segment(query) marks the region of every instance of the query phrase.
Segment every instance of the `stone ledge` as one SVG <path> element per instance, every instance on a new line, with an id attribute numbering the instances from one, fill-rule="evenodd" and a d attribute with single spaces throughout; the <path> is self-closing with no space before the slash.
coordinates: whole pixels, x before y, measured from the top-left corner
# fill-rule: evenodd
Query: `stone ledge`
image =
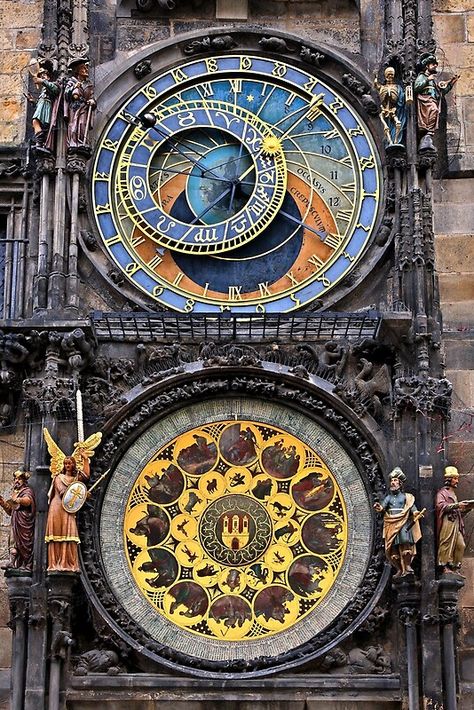
<path id="1" fill-rule="evenodd" d="M 150 689 L 157 693 L 169 689 L 173 694 L 188 690 L 198 691 L 201 699 L 216 692 L 221 693 L 223 687 L 233 695 L 235 690 L 240 690 L 239 697 L 259 691 L 270 691 L 279 695 L 289 693 L 294 697 L 297 692 L 304 692 L 306 698 L 325 690 L 343 695 L 371 699 L 381 698 L 388 694 L 393 700 L 399 699 L 400 679 L 396 674 L 383 676 L 363 675 L 351 676 L 321 675 L 309 674 L 299 675 L 281 674 L 273 677 L 232 679 L 226 678 L 178 677 L 159 674 L 126 674 L 115 676 L 100 674 L 93 674 L 86 676 L 74 676 L 70 678 L 71 697 L 85 697 L 84 693 L 88 691 L 132 689 L 137 692 L 149 693 Z"/>

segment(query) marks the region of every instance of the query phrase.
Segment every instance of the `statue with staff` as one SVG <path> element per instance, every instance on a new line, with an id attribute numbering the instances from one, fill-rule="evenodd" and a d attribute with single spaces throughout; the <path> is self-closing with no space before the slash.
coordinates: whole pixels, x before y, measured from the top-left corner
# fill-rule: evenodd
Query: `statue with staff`
<path id="1" fill-rule="evenodd" d="M 79 563 L 78 546 L 80 542 L 76 520 L 76 514 L 84 504 L 91 492 L 105 476 L 108 472 L 104 473 L 88 491 L 86 485 L 90 475 L 90 460 L 102 438 L 102 432 L 95 433 L 84 440 L 81 393 L 78 389 L 76 394 L 78 423 L 78 438 L 71 456 L 66 456 L 53 439 L 48 429 L 44 428 L 44 435 L 51 458 L 50 468 L 52 479 L 48 497 L 49 504 L 45 540 L 48 545 L 48 571 L 75 572 L 80 571 Z"/>
<path id="2" fill-rule="evenodd" d="M 89 151 L 88 134 L 93 122 L 93 112 L 97 106 L 94 96 L 94 87 L 89 78 L 89 62 L 83 58 L 73 60 L 68 64 L 72 76 L 67 80 L 64 91 L 65 108 L 65 118 L 67 125 L 67 133 L 66 140 L 68 150 L 80 150 Z"/>

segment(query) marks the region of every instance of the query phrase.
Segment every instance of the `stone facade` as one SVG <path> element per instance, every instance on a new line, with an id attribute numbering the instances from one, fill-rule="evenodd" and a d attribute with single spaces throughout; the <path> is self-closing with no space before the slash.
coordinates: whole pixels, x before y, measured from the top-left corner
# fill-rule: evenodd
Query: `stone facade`
<path id="1" fill-rule="evenodd" d="M 438 0 L 432 4 L 435 36 L 444 53 L 444 69 L 460 75 L 454 96 L 450 101 L 447 123 L 447 161 L 435 189 L 435 221 L 437 264 L 440 281 L 441 308 L 443 315 L 446 376 L 453 382 L 453 409 L 445 441 L 439 445 L 447 447 L 450 462 L 454 463 L 464 475 L 461 489 L 463 497 L 471 497 L 474 484 L 473 454 L 474 446 L 473 410 L 474 406 L 474 344 L 473 333 L 474 279 L 472 261 L 474 246 L 473 180 L 468 176 L 474 162 L 474 120 L 471 109 L 474 105 L 473 73 L 474 59 L 474 15 L 471 3 Z M 465 708 L 472 703 L 474 644 L 472 633 L 474 601 L 470 592 L 474 579 L 474 547 L 473 540 L 474 520 L 467 517 L 467 544 L 465 566 L 466 584 L 460 598 L 463 630 L 461 635 L 460 658 L 461 677 L 466 684 Z"/>
<path id="2" fill-rule="evenodd" d="M 11 0 L 2 0 L 0 7 L 0 24 L 2 28 L 2 38 L 0 48 L 0 143 L 5 144 L 20 144 L 24 139 L 25 133 L 27 108 L 25 94 L 29 89 L 29 76 L 27 66 L 31 58 L 36 52 L 41 39 L 41 27 L 43 15 L 43 2 L 25 0 L 19 13 L 18 3 Z"/>

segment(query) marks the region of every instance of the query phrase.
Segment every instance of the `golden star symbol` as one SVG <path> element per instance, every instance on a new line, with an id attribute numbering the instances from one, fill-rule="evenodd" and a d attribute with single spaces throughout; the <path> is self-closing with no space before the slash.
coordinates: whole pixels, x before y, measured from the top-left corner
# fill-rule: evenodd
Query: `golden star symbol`
<path id="1" fill-rule="evenodd" d="M 252 94 L 248 94 L 250 95 L 246 95 L 248 96 L 246 97 L 248 102 L 252 102 L 254 100 L 254 96 Z"/>

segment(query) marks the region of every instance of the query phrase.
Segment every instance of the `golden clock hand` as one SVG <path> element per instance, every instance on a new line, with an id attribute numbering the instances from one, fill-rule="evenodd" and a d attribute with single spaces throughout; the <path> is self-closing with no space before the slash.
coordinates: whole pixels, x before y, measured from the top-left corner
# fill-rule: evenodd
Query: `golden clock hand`
<path id="1" fill-rule="evenodd" d="M 304 110 L 304 114 L 291 124 L 279 137 L 280 141 L 285 139 L 288 135 L 298 124 L 305 117 L 311 121 L 315 119 L 320 112 L 319 106 L 323 103 L 324 95 L 322 92 L 321 94 L 314 96 L 309 105 L 304 106 L 293 113 L 295 115 Z M 282 130 L 277 127 L 278 124 L 274 124 L 272 128 L 277 128 L 277 130 Z M 282 122 L 285 119 L 281 119 L 278 123 Z"/>

